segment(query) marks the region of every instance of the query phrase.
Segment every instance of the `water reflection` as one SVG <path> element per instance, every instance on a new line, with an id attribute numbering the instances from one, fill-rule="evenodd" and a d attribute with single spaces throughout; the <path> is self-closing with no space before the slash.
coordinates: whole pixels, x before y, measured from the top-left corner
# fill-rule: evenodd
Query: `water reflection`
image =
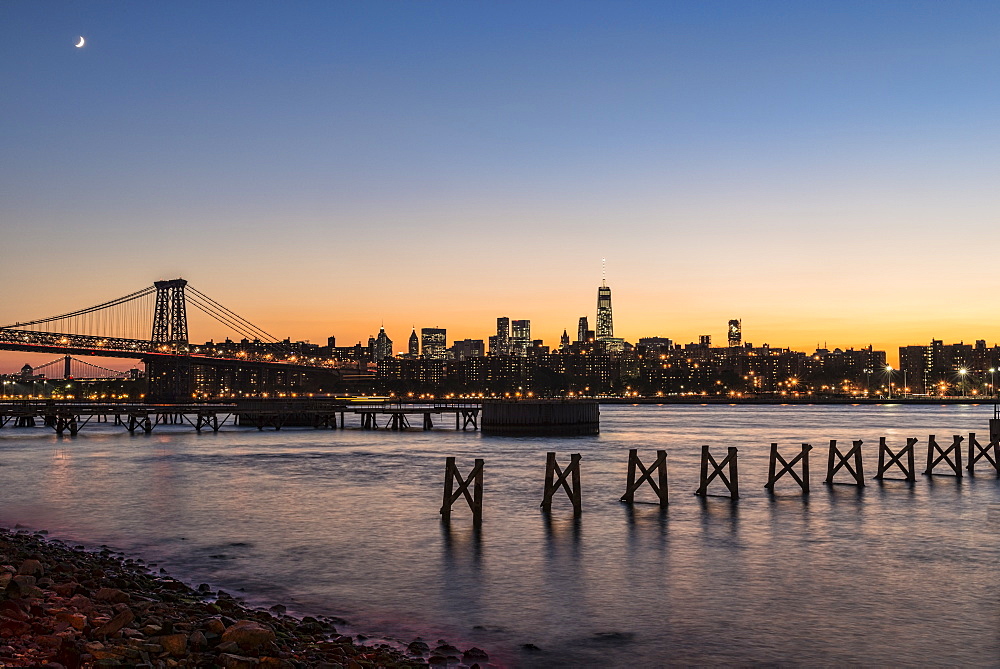
<path id="1" fill-rule="evenodd" d="M 605 407 L 601 435 L 572 440 L 572 450 L 584 455 L 583 513 L 575 516 L 564 491 L 557 494 L 550 514 L 538 512 L 545 452 L 567 448 L 560 440 L 483 438 L 477 433 L 283 430 L 279 433 L 225 429 L 216 434 L 175 426 L 131 438 L 119 425 L 89 425 L 74 441 L 61 440 L 48 428 L 0 431 L 0 522 L 44 527 L 55 535 L 137 552 L 180 577 L 236 592 L 265 605 L 282 601 L 300 613 L 342 616 L 366 632 L 458 639 L 509 656 L 522 666 L 656 666 L 664 664 L 987 664 L 1000 655 L 996 626 L 968 633 L 967 620 L 995 620 L 997 606 L 992 566 L 1000 562 L 1000 538 L 988 529 L 1000 501 L 1000 483 L 980 460 L 980 476 L 951 480 L 942 474 L 854 485 L 842 469 L 837 485 L 820 485 L 825 473 L 814 467 L 808 496 L 786 475 L 767 493 L 769 443 L 876 443 L 885 435 L 896 450 L 913 434 L 958 434 L 975 428 L 979 417 L 968 407 L 740 407 Z M 466 507 L 445 526 L 439 518 L 444 456 L 487 459 L 483 528 L 474 528 Z M 670 506 L 660 509 L 647 485 L 636 491 L 636 504 L 621 504 L 630 448 L 669 450 Z M 702 443 L 717 451 L 738 444 L 741 499 L 697 496 Z M 876 470 L 877 447 L 863 453 L 869 478 Z M 721 480 L 709 492 L 726 493 Z M 528 642 L 542 651 L 520 650 Z"/>

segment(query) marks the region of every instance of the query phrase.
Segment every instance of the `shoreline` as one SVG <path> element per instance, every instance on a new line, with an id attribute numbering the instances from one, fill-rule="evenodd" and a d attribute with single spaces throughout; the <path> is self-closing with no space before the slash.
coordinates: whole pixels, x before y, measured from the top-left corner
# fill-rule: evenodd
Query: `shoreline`
<path id="1" fill-rule="evenodd" d="M 206 583 L 193 587 L 168 575 L 165 570 L 102 547 L 96 551 L 47 537 L 44 530 L 34 531 L 17 526 L 0 528 L 0 667 L 43 667 L 71 669 L 108 666 L 159 667 L 221 667 L 237 669 L 295 669 L 309 667 L 385 667 L 396 669 L 433 666 L 470 667 L 488 666 L 488 654 L 476 647 L 462 651 L 440 638 L 436 644 L 418 637 L 409 643 L 365 645 L 368 636 L 339 634 L 336 628 L 348 622 L 335 617 L 288 616 L 282 604 L 266 610 L 253 609 L 225 591 L 212 591 Z"/>

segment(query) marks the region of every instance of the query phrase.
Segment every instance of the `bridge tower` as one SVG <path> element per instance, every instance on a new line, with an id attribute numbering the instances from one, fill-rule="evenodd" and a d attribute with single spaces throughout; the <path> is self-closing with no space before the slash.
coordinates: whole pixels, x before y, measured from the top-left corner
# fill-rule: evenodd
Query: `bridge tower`
<path id="1" fill-rule="evenodd" d="M 154 282 L 157 290 L 151 340 L 154 345 L 153 354 L 145 360 L 148 383 L 147 400 L 157 402 L 180 402 L 191 401 L 193 388 L 192 366 L 188 354 L 189 335 L 186 315 L 185 290 L 188 281 L 182 279 Z M 158 345 L 164 345 L 172 349 L 168 355 L 157 354 Z"/>
<path id="2" fill-rule="evenodd" d="M 153 284 L 157 290 L 155 311 L 153 320 L 151 341 L 155 344 L 172 344 L 184 347 L 189 343 L 188 330 L 186 315 L 185 290 L 187 282 L 184 278 L 164 281 L 157 281 Z"/>

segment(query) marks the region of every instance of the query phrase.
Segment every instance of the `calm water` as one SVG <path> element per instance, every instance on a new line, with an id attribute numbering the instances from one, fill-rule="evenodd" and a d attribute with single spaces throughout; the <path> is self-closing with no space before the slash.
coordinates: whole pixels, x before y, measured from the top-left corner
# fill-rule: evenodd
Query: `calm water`
<path id="1" fill-rule="evenodd" d="M 878 436 L 897 447 L 918 436 L 918 472 L 929 432 L 950 444 L 952 434 L 986 433 L 991 407 L 605 406 L 600 436 L 571 438 L 500 438 L 449 430 L 394 432 L 229 429 L 198 435 L 191 428 L 161 427 L 150 435 L 132 436 L 114 426 L 87 426 L 77 438 L 59 437 L 44 428 L 0 430 L 0 523 L 48 529 L 52 537 L 110 546 L 158 563 L 180 578 L 238 592 L 253 604 L 285 603 L 292 612 L 343 616 L 357 629 L 409 640 L 416 635 L 486 648 L 499 663 L 516 666 L 642 666 L 739 663 L 996 666 L 1000 661 L 1000 483 L 982 467 L 977 478 L 928 477 L 857 487 L 823 485 L 828 440 L 865 439 L 865 474 L 875 474 Z M 445 455 L 456 455 L 464 472 L 476 457 L 486 458 L 485 520 L 480 534 L 472 530 L 467 510 L 457 512 L 448 530 L 438 518 Z M 658 447 L 668 449 L 671 504 L 665 512 L 650 504 L 622 505 L 628 448 L 638 448 L 648 465 Z M 547 450 L 582 454 L 584 514 L 575 521 L 566 496 L 557 497 L 550 518 L 538 511 Z M 700 445 L 709 444 L 719 459 L 730 445 L 740 448 L 741 500 L 696 497 Z M 772 498 L 763 489 L 771 440 L 794 452 L 801 442 L 812 442 L 812 494 L 805 499 L 786 475 Z M 648 487 L 637 499 L 652 501 Z"/>

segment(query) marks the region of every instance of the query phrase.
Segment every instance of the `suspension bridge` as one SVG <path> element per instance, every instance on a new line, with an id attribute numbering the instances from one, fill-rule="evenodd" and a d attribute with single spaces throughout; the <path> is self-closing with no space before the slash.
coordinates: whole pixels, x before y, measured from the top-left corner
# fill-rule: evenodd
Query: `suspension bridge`
<path id="1" fill-rule="evenodd" d="M 131 376 L 129 372 L 104 367 L 66 355 L 41 365 L 31 368 L 33 376 L 48 379 L 60 378 L 64 380 L 103 380 L 126 379 Z"/>
<path id="2" fill-rule="evenodd" d="M 63 364 L 67 366 L 66 356 L 93 356 L 136 359 L 144 362 L 148 386 L 147 400 L 160 402 L 189 402 L 196 393 L 204 397 L 231 397 L 250 394 L 258 395 L 294 389 L 330 392 L 343 380 L 335 360 L 302 357 L 288 340 L 282 341 L 190 285 L 184 278 L 154 282 L 153 286 L 86 308 L 50 317 L 0 326 L 0 350 L 61 354 Z M 191 345 L 187 314 L 188 304 L 242 338 L 241 346 Z"/>

